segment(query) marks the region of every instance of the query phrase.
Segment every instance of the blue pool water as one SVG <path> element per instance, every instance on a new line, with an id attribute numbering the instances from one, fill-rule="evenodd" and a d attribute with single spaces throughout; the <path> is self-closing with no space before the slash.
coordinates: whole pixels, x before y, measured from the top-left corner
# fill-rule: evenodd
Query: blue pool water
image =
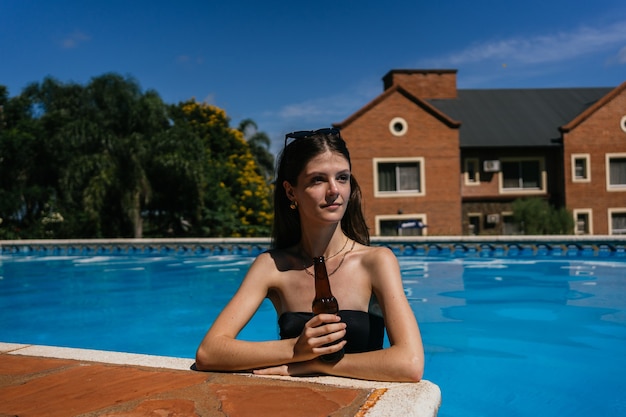
<path id="1" fill-rule="evenodd" d="M 426 378 L 441 386 L 443 401 L 439 416 L 626 416 L 625 378 L 626 364 L 626 257 L 525 255 L 521 252 L 515 256 L 467 256 L 411 254 L 399 256 L 406 293 L 421 327 L 426 353 Z M 0 255 L 0 341 L 99 349 L 193 358 L 195 349 L 214 318 L 235 291 L 256 252 L 229 255 L 160 253 Z M 268 301 L 240 335 L 242 339 L 261 340 L 277 338 L 276 315 Z"/>

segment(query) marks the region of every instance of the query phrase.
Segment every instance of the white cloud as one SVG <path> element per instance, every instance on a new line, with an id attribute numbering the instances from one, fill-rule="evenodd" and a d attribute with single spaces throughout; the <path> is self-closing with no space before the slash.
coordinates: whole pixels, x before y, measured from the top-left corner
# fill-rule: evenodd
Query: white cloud
<path id="1" fill-rule="evenodd" d="M 279 116 L 286 119 L 293 118 L 297 118 L 313 116 L 318 116 L 324 112 L 321 107 L 315 103 L 311 102 L 305 102 L 301 103 L 292 104 L 288 105 L 279 110 Z"/>
<path id="2" fill-rule="evenodd" d="M 65 49 L 73 49 L 77 47 L 81 44 L 91 41 L 91 36 L 88 35 L 81 31 L 78 30 L 68 35 L 61 41 L 61 46 Z"/>
<path id="3" fill-rule="evenodd" d="M 345 91 L 332 96 L 320 97 L 290 104 L 284 106 L 277 112 L 277 116 L 284 120 L 294 120 L 298 119 L 306 121 L 315 121 L 324 120 L 332 122 L 339 122 L 357 110 L 370 100 L 377 96 L 382 91 L 380 86 L 374 88 L 368 82 L 367 84 L 361 83 Z"/>
<path id="4" fill-rule="evenodd" d="M 205 103 L 211 105 L 216 105 L 216 96 L 214 92 L 211 92 L 206 95 L 203 101 Z"/>
<path id="5" fill-rule="evenodd" d="M 619 52 L 617 53 L 616 60 L 618 64 L 626 64 L 626 46 L 622 48 L 621 48 Z"/>
<path id="6" fill-rule="evenodd" d="M 254 117 L 255 120 L 272 139 L 272 152 L 276 154 L 282 149 L 284 136 L 288 131 L 315 129 L 329 126 L 333 123 L 340 122 L 364 105 L 363 98 L 358 94 L 343 93 L 332 96 L 316 98 L 284 105 L 276 111 L 268 110 Z"/>
<path id="7" fill-rule="evenodd" d="M 626 22 L 619 22 L 612 25 L 600 27 L 582 27 L 569 32 L 561 32 L 526 38 L 521 37 L 504 39 L 474 44 L 459 52 L 428 60 L 428 64 L 440 67 L 452 66 L 457 67 L 470 64 L 488 61 L 507 63 L 528 64 L 528 65 L 560 62 L 583 57 L 602 51 L 609 52 L 624 45 L 626 41 Z M 624 63 L 624 52 L 620 52 L 620 62 Z"/>
<path id="8" fill-rule="evenodd" d="M 181 54 L 176 57 L 176 62 L 179 64 L 190 67 L 194 67 L 198 65 L 202 65 L 204 61 L 203 57 L 201 56 L 193 56 L 185 54 Z"/>

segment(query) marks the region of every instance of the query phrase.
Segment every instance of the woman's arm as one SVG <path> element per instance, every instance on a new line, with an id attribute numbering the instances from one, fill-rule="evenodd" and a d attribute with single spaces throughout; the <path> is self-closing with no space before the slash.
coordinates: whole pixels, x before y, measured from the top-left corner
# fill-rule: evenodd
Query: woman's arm
<path id="1" fill-rule="evenodd" d="M 310 321 L 299 338 L 261 342 L 238 341 L 236 337 L 258 309 L 272 286 L 270 277 L 274 275 L 271 271 L 277 270 L 269 254 L 265 253 L 259 256 L 252 265 L 236 293 L 212 325 L 197 350 L 196 355 L 196 366 L 197 370 L 226 371 L 245 370 L 275 366 L 296 361 L 306 361 L 333 350 L 339 350 L 342 346 L 324 349 L 323 345 L 342 338 L 345 334 L 345 325 L 334 316 L 323 317 L 318 316 Z"/>
<path id="2" fill-rule="evenodd" d="M 424 363 L 423 347 L 417 322 L 405 295 L 397 259 L 388 248 L 376 248 L 364 259 L 364 266 L 371 274 L 372 285 L 383 312 L 391 347 L 382 350 L 353 354 L 347 354 L 338 362 L 333 364 L 324 363 L 318 360 L 292 364 L 255 371 L 258 374 L 300 375 L 314 373 L 318 373 L 362 379 L 388 381 L 420 381 L 423 375 Z"/>
<path id="3" fill-rule="evenodd" d="M 238 334 L 253 316 L 267 295 L 268 291 L 268 270 L 271 260 L 269 254 L 265 253 L 256 258 L 236 293 L 226 306 L 220 313 L 204 337 L 196 352 L 196 368 L 200 370 L 225 371 L 242 370 L 253 368 L 257 366 L 269 366 L 288 362 L 293 353 L 293 347 L 286 341 L 251 342 L 236 340 Z"/>

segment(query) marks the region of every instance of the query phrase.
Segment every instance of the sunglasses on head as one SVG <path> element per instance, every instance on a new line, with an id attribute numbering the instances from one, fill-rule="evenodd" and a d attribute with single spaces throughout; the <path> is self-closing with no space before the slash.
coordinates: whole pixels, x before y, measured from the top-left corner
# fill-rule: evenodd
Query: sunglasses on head
<path id="1" fill-rule="evenodd" d="M 310 131 L 297 131 L 289 133 L 285 135 L 285 142 L 284 147 L 293 142 L 294 140 L 306 138 L 320 134 L 326 135 L 331 134 L 339 135 L 340 132 L 338 128 L 323 128 L 318 130 Z M 289 139 L 294 139 L 290 142 Z"/>

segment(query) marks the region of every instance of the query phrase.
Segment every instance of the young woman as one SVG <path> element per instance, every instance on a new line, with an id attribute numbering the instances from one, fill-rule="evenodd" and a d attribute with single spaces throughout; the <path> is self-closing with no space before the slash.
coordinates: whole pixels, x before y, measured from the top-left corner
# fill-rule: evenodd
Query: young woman
<path id="1" fill-rule="evenodd" d="M 423 348 L 417 322 L 405 296 L 397 259 L 388 248 L 369 246 L 369 236 L 362 212 L 360 188 L 352 175 L 349 152 L 337 128 L 286 134 L 285 146 L 279 158 L 274 199 L 274 226 L 272 236 L 272 249 L 258 256 L 251 266 L 239 289 L 212 325 L 197 350 L 196 365 L 198 370 L 227 371 L 252 370 L 256 375 L 299 375 L 322 374 L 381 381 L 418 381 L 422 378 L 424 365 Z M 238 340 L 237 335 L 255 313 L 265 298 L 271 300 L 278 314 L 281 340 L 254 342 Z M 312 304 L 315 294 L 312 257 L 324 255 L 332 291 L 339 304 L 340 313 L 312 315 Z M 346 354 L 336 363 L 324 362 L 320 357 L 343 349 Z M 383 325 L 387 330 L 390 346 L 383 349 Z"/>

